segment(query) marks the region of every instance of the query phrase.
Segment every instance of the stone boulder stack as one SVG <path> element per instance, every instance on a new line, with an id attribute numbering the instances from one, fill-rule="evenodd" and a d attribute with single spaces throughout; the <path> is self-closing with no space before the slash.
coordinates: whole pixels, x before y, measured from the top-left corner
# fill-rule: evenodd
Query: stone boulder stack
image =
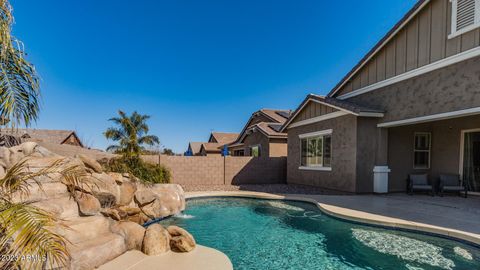
<path id="1" fill-rule="evenodd" d="M 185 209 L 185 197 L 181 186 L 174 184 L 145 184 L 132 175 L 104 171 L 101 165 L 94 159 L 84 155 L 69 157 L 60 156 L 33 142 L 27 142 L 10 148 L 0 147 L 0 177 L 4 177 L 7 171 L 18 162 L 25 161 L 26 169 L 32 172 L 37 172 L 54 164 L 59 168 L 75 168 L 81 171 L 81 183 L 68 181 L 59 173 L 54 173 L 47 177 L 38 177 L 37 181 L 41 182 L 42 188 L 32 183 L 28 198 L 14 195 L 14 201 L 31 203 L 37 207 L 50 212 L 59 219 L 59 224 L 52 229 L 69 241 L 67 246 L 71 254 L 71 269 L 91 269 L 101 265 L 131 249 L 140 250 L 151 256 L 170 251 L 189 252 L 195 247 L 195 241 L 191 235 L 183 229 L 171 226 L 167 230 L 158 224 L 154 224 L 145 229 L 142 225 L 146 222 L 170 216 L 179 213 Z"/>

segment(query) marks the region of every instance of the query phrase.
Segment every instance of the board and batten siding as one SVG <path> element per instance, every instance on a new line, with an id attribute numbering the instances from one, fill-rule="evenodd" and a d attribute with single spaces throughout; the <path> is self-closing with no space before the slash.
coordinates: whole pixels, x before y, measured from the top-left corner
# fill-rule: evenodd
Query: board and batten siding
<path id="1" fill-rule="evenodd" d="M 432 0 L 421 10 L 380 50 L 334 95 L 339 96 L 415 69 L 440 60 L 474 48 L 480 46 L 480 29 L 478 28 L 450 39 L 448 37 L 451 31 L 451 24 L 452 6 L 449 0 Z"/>
<path id="2" fill-rule="evenodd" d="M 293 123 L 301 121 L 319 116 L 324 115 L 338 111 L 337 109 L 316 102 L 310 101 L 305 105 L 305 106 L 299 113 L 292 122 Z"/>

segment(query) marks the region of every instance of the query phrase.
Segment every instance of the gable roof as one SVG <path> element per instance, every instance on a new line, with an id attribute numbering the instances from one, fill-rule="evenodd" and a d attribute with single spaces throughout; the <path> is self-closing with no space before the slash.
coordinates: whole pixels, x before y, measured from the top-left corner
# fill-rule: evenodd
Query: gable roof
<path id="1" fill-rule="evenodd" d="M 83 145 L 78 137 L 74 131 L 70 130 L 58 130 L 36 129 L 3 129 L 2 132 L 15 136 L 18 136 L 27 141 L 43 142 L 59 144 L 63 144 L 72 134 L 79 141 L 81 146 L 83 147 Z"/>
<path id="2" fill-rule="evenodd" d="M 373 108 L 368 107 L 344 100 L 340 100 L 335 98 L 327 97 L 314 94 L 309 94 L 294 112 L 288 120 L 284 124 L 280 130 L 280 132 L 284 132 L 288 126 L 296 117 L 309 102 L 317 102 L 322 104 L 353 115 L 358 116 L 383 117 L 384 111 L 379 109 Z"/>
<path id="3" fill-rule="evenodd" d="M 365 64 L 379 51 L 413 18 L 418 12 L 430 2 L 430 0 L 419 0 L 387 33 L 358 63 L 353 67 L 327 95 L 329 97 L 333 97 L 337 91 L 341 89 Z"/>
<path id="4" fill-rule="evenodd" d="M 203 149 L 208 153 L 220 153 L 223 146 L 223 144 L 217 143 L 202 143 L 201 148 L 202 149 Z"/>
<path id="5" fill-rule="evenodd" d="M 200 142 L 191 142 L 189 143 L 189 147 L 192 151 L 192 154 L 195 155 L 200 153 L 202 144 L 204 143 Z"/>
<path id="6" fill-rule="evenodd" d="M 288 119 L 292 112 L 291 110 L 267 109 L 263 108 L 253 113 L 247 122 L 239 135 L 236 140 L 230 143 L 229 146 L 238 145 L 244 139 L 248 130 L 252 130 L 252 128 L 256 127 L 260 130 L 267 136 L 272 137 L 276 136 L 281 137 L 287 135 L 280 132 L 276 130 L 279 130 L 278 125 L 283 125 Z M 272 120 L 270 122 L 262 122 L 255 124 L 251 125 L 252 120 L 259 115 L 263 115 L 267 118 Z M 263 125 L 262 123 L 267 123 Z"/>
<path id="7" fill-rule="evenodd" d="M 231 143 L 237 139 L 239 135 L 239 133 L 230 133 L 216 132 L 212 132 L 210 138 L 209 142 L 213 136 L 216 142 L 223 145 Z"/>

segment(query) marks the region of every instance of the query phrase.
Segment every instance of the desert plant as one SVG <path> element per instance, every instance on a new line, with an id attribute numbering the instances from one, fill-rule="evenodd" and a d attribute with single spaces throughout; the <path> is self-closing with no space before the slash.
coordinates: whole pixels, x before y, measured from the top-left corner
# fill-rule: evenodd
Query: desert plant
<path id="1" fill-rule="evenodd" d="M 128 173 L 138 178 L 142 181 L 146 183 L 158 184 L 159 183 L 169 183 L 171 176 L 170 172 L 165 166 L 156 164 L 151 164 L 146 162 L 139 158 L 128 158 L 120 157 L 102 161 L 101 162 L 103 166 L 106 171 L 111 172 Z"/>
<path id="2" fill-rule="evenodd" d="M 149 128 L 146 122 L 151 116 L 138 114 L 135 110 L 129 117 L 124 111 L 118 111 L 119 117 L 115 117 L 108 120 L 117 125 L 117 127 L 110 127 L 104 132 L 105 138 L 119 143 L 116 145 L 110 145 L 106 150 L 112 152 L 122 155 L 125 159 L 138 159 L 141 153 L 145 150 L 144 145 L 148 145 L 151 146 L 159 143 L 158 137 L 153 135 L 147 135 Z"/>
<path id="3" fill-rule="evenodd" d="M 0 251 L 11 260 L 0 261 L 0 269 L 40 269 L 46 262 L 50 265 L 65 266 L 70 256 L 66 246 L 67 240 L 49 229 L 58 225 L 57 220 L 51 213 L 36 207 L 26 200 L 30 193 L 30 187 L 36 184 L 43 193 L 42 184 L 38 178 L 56 175 L 62 177 L 66 184 L 81 185 L 81 173 L 76 166 L 65 167 L 64 163 L 61 159 L 36 172 L 29 172 L 26 160 L 20 161 L 9 169 L 4 177 L 0 178 Z"/>
<path id="4" fill-rule="evenodd" d="M 23 44 L 11 34 L 14 20 L 12 13 L 12 8 L 8 0 L 0 0 L 0 117 L 2 125 L 8 123 L 13 127 L 22 123 L 28 126 L 30 123 L 38 118 L 39 108 L 39 99 L 40 95 L 39 88 L 39 78 L 33 65 L 26 60 Z"/>

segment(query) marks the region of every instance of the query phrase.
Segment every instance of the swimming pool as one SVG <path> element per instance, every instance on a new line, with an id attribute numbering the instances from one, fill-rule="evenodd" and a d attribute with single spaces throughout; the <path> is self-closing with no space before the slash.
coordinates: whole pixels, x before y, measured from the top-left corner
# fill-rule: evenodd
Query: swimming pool
<path id="1" fill-rule="evenodd" d="M 408 270 L 431 269 L 480 269 L 480 249 L 452 240 L 420 234 L 386 229 L 351 223 L 331 217 L 322 213 L 315 204 L 301 202 L 237 198 L 205 198 L 188 200 L 186 211 L 180 215 L 161 221 L 164 226 L 175 224 L 185 228 L 193 234 L 199 244 L 217 249 L 225 253 L 231 260 L 235 269 L 256 269 L 260 270 L 287 269 L 404 269 Z"/>

